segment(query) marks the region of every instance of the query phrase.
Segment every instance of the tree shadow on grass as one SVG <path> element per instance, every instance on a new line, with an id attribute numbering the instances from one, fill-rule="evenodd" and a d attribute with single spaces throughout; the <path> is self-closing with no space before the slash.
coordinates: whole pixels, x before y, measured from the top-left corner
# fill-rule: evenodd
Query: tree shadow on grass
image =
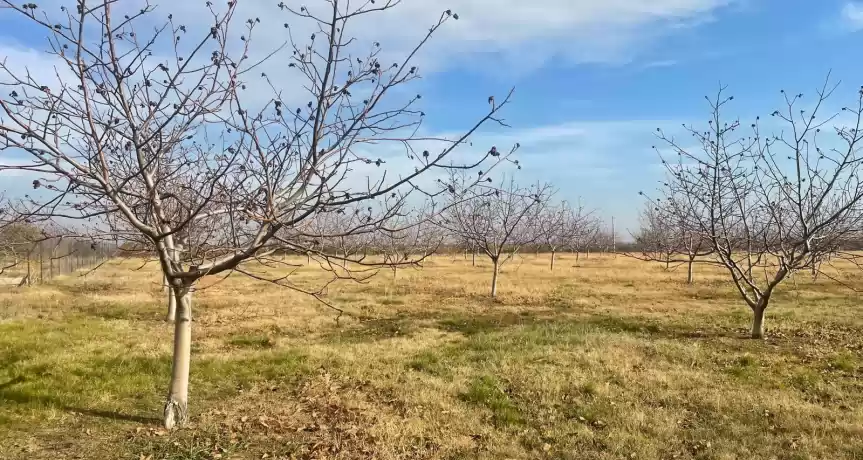
<path id="1" fill-rule="evenodd" d="M 498 312 L 493 311 L 479 314 L 470 314 L 443 315 L 435 320 L 435 327 L 450 332 L 460 333 L 466 336 L 497 332 L 516 327 L 559 326 L 567 329 L 635 335 L 649 338 L 679 340 L 706 340 L 724 338 L 746 338 L 745 329 L 746 323 L 737 321 L 736 317 L 731 316 L 719 318 L 695 318 L 691 323 L 636 316 L 616 315 L 598 312 L 583 311 L 576 314 L 564 315 L 552 310 L 532 311 L 524 311 L 516 313 L 510 311 Z M 739 323 L 739 327 L 728 326 Z"/>
<path id="2" fill-rule="evenodd" d="M 161 421 L 156 417 L 150 417 L 138 415 L 126 414 L 120 412 L 91 408 L 78 407 L 65 404 L 57 398 L 34 394 L 23 390 L 17 390 L 13 387 L 28 380 L 25 377 L 20 375 L 7 382 L 0 384 L 0 402 L 17 404 L 24 406 L 38 406 L 55 408 L 66 412 L 79 414 L 87 416 L 107 419 L 145 424 L 157 424 Z"/>
<path id="3" fill-rule="evenodd" d="M 363 318 L 356 324 L 346 328 L 340 328 L 324 335 L 325 340 L 346 343 L 367 343 L 396 338 L 408 337 L 427 326 L 469 337 L 481 334 L 503 332 L 519 328 L 552 328 L 563 334 L 569 331 L 580 333 L 599 332 L 630 335 L 654 339 L 687 340 L 711 340 L 725 338 L 745 338 L 745 323 L 733 316 L 692 318 L 687 322 L 651 317 L 618 315 L 584 309 L 567 313 L 554 309 L 525 310 L 520 312 L 498 311 L 491 307 L 482 312 L 467 313 L 416 311 L 403 311 L 394 315 L 375 318 Z"/>

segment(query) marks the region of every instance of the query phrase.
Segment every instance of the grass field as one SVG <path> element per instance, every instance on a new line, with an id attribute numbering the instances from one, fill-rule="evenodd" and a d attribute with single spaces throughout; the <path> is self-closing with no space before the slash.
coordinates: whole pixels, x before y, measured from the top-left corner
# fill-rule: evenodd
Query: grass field
<path id="1" fill-rule="evenodd" d="M 0 458 L 253 459 L 303 458 L 328 459 L 528 459 L 846 459 L 863 458 L 863 325 L 859 295 L 823 278 L 816 282 L 802 275 L 782 286 L 767 313 L 767 340 L 747 340 L 750 313 L 719 271 L 697 266 L 695 285 L 686 285 L 684 272 L 621 257 L 592 257 L 573 268 L 574 258 L 564 253 L 552 274 L 546 257 L 529 255 L 504 267 L 497 300 L 487 298 L 491 267 L 457 258 L 437 256 L 422 270 L 401 270 L 395 280 L 387 272 L 367 283 L 330 286 L 327 299 L 350 312 L 336 323 L 336 314 L 306 296 L 237 276 L 195 293 L 190 427 L 168 434 L 159 428 L 160 412 L 169 377 L 172 328 L 162 321 L 165 308 L 155 265 L 135 272 L 136 262 L 114 263 L 87 277 L 64 277 L 42 287 L 0 289 Z M 309 284 L 325 276 L 310 266 L 296 275 Z M 863 289 L 863 280 L 856 274 L 846 280 Z"/>

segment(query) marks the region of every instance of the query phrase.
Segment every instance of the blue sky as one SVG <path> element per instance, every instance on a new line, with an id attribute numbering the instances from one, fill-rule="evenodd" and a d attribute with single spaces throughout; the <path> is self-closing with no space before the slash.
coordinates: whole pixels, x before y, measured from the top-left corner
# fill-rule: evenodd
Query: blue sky
<path id="1" fill-rule="evenodd" d="M 470 124 L 484 109 L 489 94 L 501 96 L 512 86 L 516 87 L 515 99 L 504 115 L 512 128 L 482 133 L 476 141 L 505 147 L 516 141 L 523 145 L 518 157 L 524 168 L 517 177 L 527 183 L 546 179 L 558 187 L 560 199 L 580 200 L 606 217 L 615 216 L 623 230 L 634 227 L 641 204 L 637 191 L 653 189 L 663 174 L 652 148 L 656 126 L 671 129 L 683 123 L 698 123 L 707 117 L 704 95 L 714 93 L 721 81 L 735 97 L 734 114 L 746 120 L 770 113 L 780 105 L 780 88 L 812 94 L 829 72 L 843 83 L 836 97 L 836 108 L 851 101 L 863 80 L 863 65 L 859 52 L 863 39 L 863 3 L 843 0 L 563 0 L 452 0 L 452 9 L 460 14 L 461 20 L 448 26 L 421 57 L 424 79 L 414 88 L 423 94 L 429 131 L 452 133 Z M 412 42 L 444 5 L 436 0 L 404 0 L 404 4 L 374 24 L 359 24 L 356 33 L 361 39 L 378 40 L 396 50 Z M 38 64 L 38 51 L 45 48 L 43 39 L 0 10 L 0 54 Z M 272 2 L 247 0 L 246 8 L 266 19 Z M 13 179 L 0 176 L 0 189 L 17 189 Z"/>
<path id="2" fill-rule="evenodd" d="M 856 88 L 863 84 L 863 63 L 857 58 L 863 39 L 863 3 L 831 0 L 749 0 L 738 2 L 719 2 L 677 22 L 652 21 L 643 41 L 585 62 L 564 54 L 553 55 L 528 70 L 514 70 L 494 65 L 467 66 L 442 73 L 427 82 L 437 114 L 446 113 L 437 123 L 447 129 L 454 129 L 470 120 L 463 110 L 447 110 L 492 87 L 499 93 L 509 84 L 516 86 L 516 99 L 506 116 L 516 132 L 551 126 L 578 128 L 585 131 L 554 142 L 525 143 L 521 156 L 527 176 L 549 178 L 560 190 L 560 196 L 571 199 L 580 195 L 587 204 L 599 208 L 604 216 L 616 215 L 624 227 L 635 227 L 639 201 L 638 190 L 652 190 L 663 175 L 651 146 L 657 143 L 653 135 L 656 127 L 672 128 L 683 123 L 698 123 L 708 118 L 704 95 L 713 94 L 722 82 L 735 97 L 731 114 L 746 119 L 768 114 L 782 105 L 780 89 L 813 95 L 830 70 L 834 80 L 843 82 L 833 101 L 839 106 L 853 102 Z M 485 57 L 490 62 L 507 62 L 508 57 Z"/>

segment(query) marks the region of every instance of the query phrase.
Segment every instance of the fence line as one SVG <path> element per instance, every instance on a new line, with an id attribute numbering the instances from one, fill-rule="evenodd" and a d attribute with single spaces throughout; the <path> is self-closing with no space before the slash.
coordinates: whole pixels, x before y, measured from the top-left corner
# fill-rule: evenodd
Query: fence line
<path id="1" fill-rule="evenodd" d="M 57 237 L 33 243 L 22 243 L 6 249 L 5 260 L 5 276 L 12 276 L 19 286 L 23 285 L 40 284 L 62 275 L 72 274 L 79 271 L 91 270 L 115 255 L 117 251 L 117 244 L 105 242 L 96 242 L 79 238 Z"/>

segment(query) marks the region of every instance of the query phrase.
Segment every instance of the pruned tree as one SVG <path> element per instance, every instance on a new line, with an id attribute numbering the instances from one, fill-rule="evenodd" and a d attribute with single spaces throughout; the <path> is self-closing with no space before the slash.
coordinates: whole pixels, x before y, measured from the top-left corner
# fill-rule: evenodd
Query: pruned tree
<path id="1" fill-rule="evenodd" d="M 541 244 L 550 250 L 550 270 L 554 270 L 557 250 L 567 247 L 573 247 L 581 232 L 585 231 L 593 217 L 592 212 L 588 211 L 579 203 L 576 207 L 572 207 L 568 202 L 564 201 L 556 206 L 548 206 L 536 217 L 535 228 L 539 235 L 538 240 Z"/>
<path id="2" fill-rule="evenodd" d="M 700 233 L 687 225 L 687 223 L 678 219 L 678 214 L 665 206 L 657 206 L 653 203 L 647 203 L 639 218 L 640 227 L 637 233 L 633 235 L 635 252 L 626 252 L 625 255 L 644 261 L 659 262 L 663 264 L 666 272 L 685 264 L 687 268 L 687 284 L 693 284 L 694 265 L 699 257 L 705 257 L 711 254 L 711 250 Z"/>
<path id="3" fill-rule="evenodd" d="M 450 181 L 451 200 L 438 219 L 438 225 L 457 237 L 457 239 L 471 241 L 477 249 L 491 260 L 493 268 L 490 297 L 496 297 L 500 268 L 514 257 L 522 246 L 535 242 L 541 235 L 531 226 L 547 205 L 553 193 L 552 187 L 547 184 L 539 184 L 524 188 L 520 187 L 512 180 L 503 179 L 499 187 L 492 189 L 484 187 L 465 187 L 461 184 L 470 181 L 463 175 L 453 175 Z"/>
<path id="4" fill-rule="evenodd" d="M 326 261 L 336 261 L 343 269 L 347 269 L 349 261 L 359 264 L 363 263 L 373 249 L 372 240 L 378 223 L 372 207 L 354 206 L 344 208 L 339 208 L 318 212 L 310 221 L 310 225 L 301 234 L 312 241 L 312 252 L 316 252 L 323 256 Z M 368 224 L 374 219 L 374 225 Z"/>
<path id="5" fill-rule="evenodd" d="M 580 255 L 583 251 L 589 256 L 590 248 L 596 246 L 601 229 L 601 221 L 596 215 L 591 213 L 583 219 L 579 219 L 574 223 L 576 224 L 571 232 L 571 237 L 567 247 L 576 254 L 576 264 L 579 264 Z"/>
<path id="6" fill-rule="evenodd" d="M 286 250 L 312 254 L 325 262 L 332 256 L 310 245 L 301 232 L 280 233 L 282 229 L 300 228 L 316 215 L 370 205 L 383 207 L 357 232 L 369 232 L 405 207 L 409 196 L 432 200 L 449 190 L 428 177 L 452 169 L 489 171 L 512 151 L 470 151 L 467 138 L 486 123 L 501 123 L 498 113 L 510 100 L 490 98 L 473 123 L 456 137 L 432 137 L 422 134 L 423 112 L 419 95 L 407 96 L 407 84 L 420 77 L 414 58 L 436 31 L 458 16 L 448 10 L 430 21 L 428 33 L 396 63 L 382 62 L 381 45 L 366 46 L 348 34 L 350 22 L 395 7 L 399 1 L 353 2 L 334 0 L 309 8 L 278 3 L 271 17 L 285 16 L 270 35 L 284 34 L 285 47 L 255 51 L 250 44 L 269 18 L 250 18 L 237 24 L 237 2 L 203 7 L 204 28 L 193 27 L 168 14 L 159 16 L 151 5 L 125 12 L 116 1 L 79 2 L 52 12 L 3 0 L 5 7 L 49 35 L 49 55 L 57 65 L 51 73 L 28 71 L 7 60 L 0 65 L 0 149 L 25 152 L 30 162 L 1 165 L 0 171 L 15 169 L 33 174 L 35 192 L 14 202 L 10 209 L 17 220 L 74 220 L 91 235 L 145 243 L 153 252 L 177 302 L 171 379 L 164 409 L 164 424 L 169 429 L 187 421 L 192 318 L 192 294 L 203 277 L 242 273 L 321 298 L 320 291 L 291 282 L 291 276 L 250 271 L 245 264 L 277 264 L 269 255 Z M 277 78 L 269 78 L 262 63 L 282 62 Z M 403 156 L 387 151 L 386 144 L 403 149 Z M 449 154 L 460 148 L 466 151 L 454 162 Z M 334 268 L 333 279 L 351 276 Z M 303 39 L 293 31 L 315 30 Z M 476 181 L 460 184 L 469 189 Z"/>
<path id="7" fill-rule="evenodd" d="M 680 252 L 682 242 L 669 216 L 663 214 L 660 208 L 648 203 L 642 211 L 639 217 L 640 228 L 637 234 L 633 235 L 635 243 L 644 259 L 663 262 L 665 270 L 670 270 L 673 257 Z"/>
<path id="8" fill-rule="evenodd" d="M 825 103 L 837 88 L 828 78 L 814 99 L 804 106 L 802 94 L 791 95 L 784 92 L 784 107 L 772 113 L 776 123 L 767 125 L 757 118 L 747 134 L 741 134 L 742 124 L 735 119 L 725 119 L 724 110 L 733 99 L 722 87 L 710 102 L 711 118 L 704 130 L 687 128 L 699 147 L 694 150 L 658 129 L 658 135 L 677 157 L 677 161 L 662 160 L 667 169 L 666 184 L 653 204 L 698 233 L 715 258 L 710 260 L 726 269 L 735 287 L 753 313 L 751 337 L 764 337 L 764 316 L 773 294 L 782 281 L 797 271 L 817 266 L 818 261 L 837 250 L 842 242 L 861 228 L 863 187 L 860 177 L 861 116 L 863 112 L 863 89 L 858 95 L 854 105 L 833 113 L 823 114 Z"/>
<path id="9" fill-rule="evenodd" d="M 424 260 L 435 253 L 444 241 L 444 233 L 429 219 L 434 215 L 434 211 L 429 209 L 417 209 L 409 213 L 390 220 L 387 226 L 380 227 L 374 236 L 373 246 L 379 255 L 392 271 L 393 280 L 396 279 L 398 269 L 406 265 L 417 266 Z"/>

